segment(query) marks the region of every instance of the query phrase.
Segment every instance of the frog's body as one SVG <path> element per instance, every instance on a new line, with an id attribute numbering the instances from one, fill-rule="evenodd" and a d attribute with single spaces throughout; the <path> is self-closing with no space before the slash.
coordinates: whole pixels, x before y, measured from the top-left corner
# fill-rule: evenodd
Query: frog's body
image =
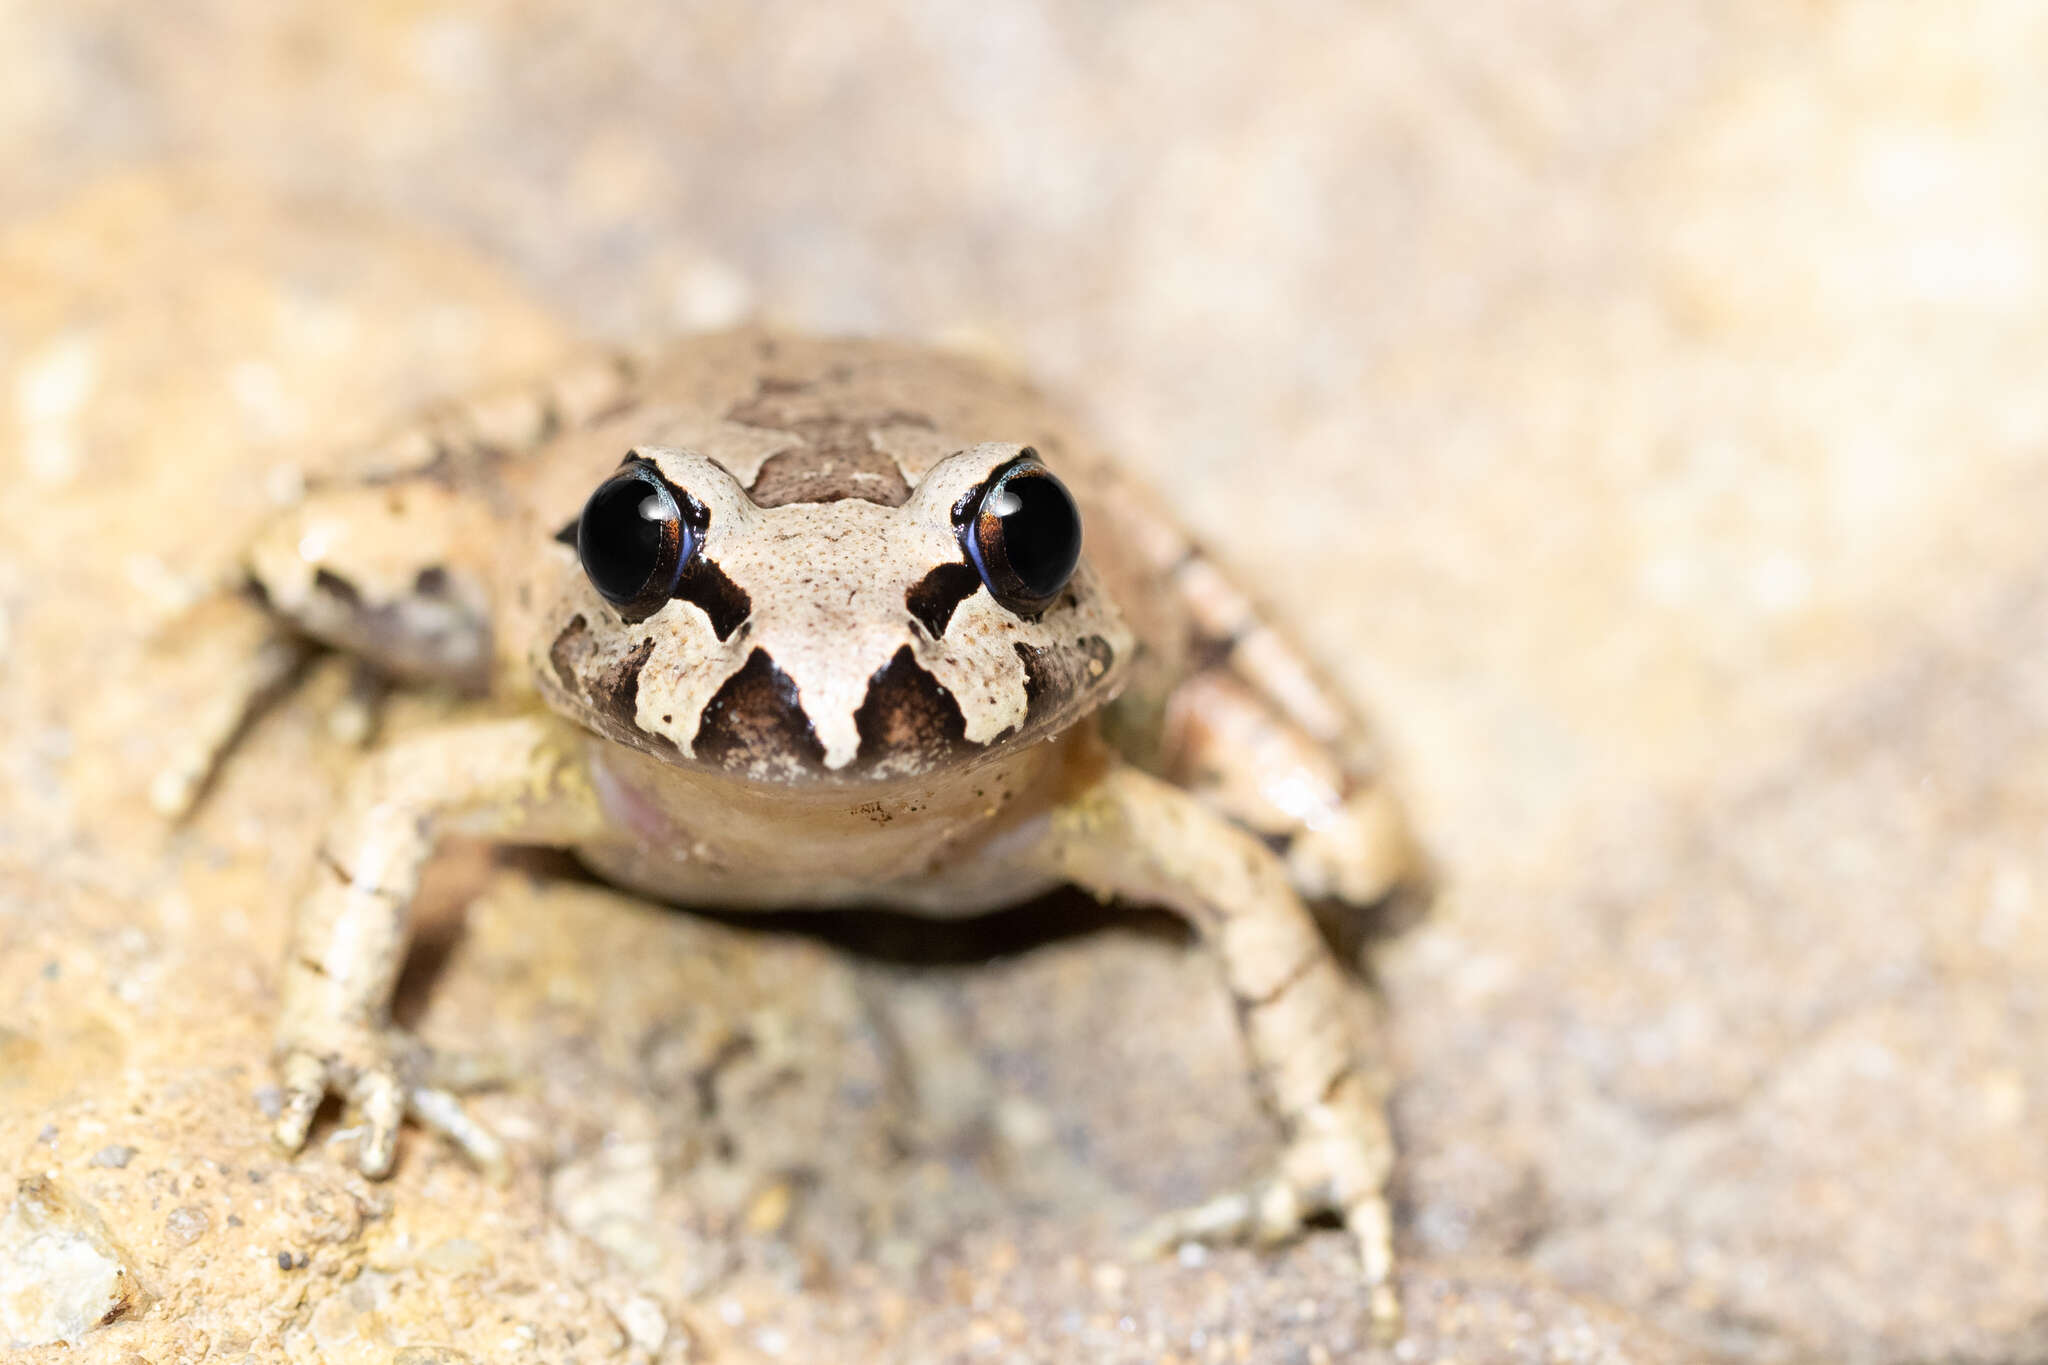
<path id="1" fill-rule="evenodd" d="M 690 340 L 644 366 L 609 359 L 568 369 L 551 384 L 446 411 L 375 454 L 355 481 L 318 488 L 256 541 L 246 566 L 279 629 L 348 649 L 396 677 L 448 680 L 488 695 L 488 718 L 408 739 L 369 758 L 338 809 L 299 913 L 278 1042 L 287 1100 L 279 1137 L 296 1148 L 325 1092 L 339 1089 L 365 1111 L 364 1171 L 388 1171 L 399 1119 L 409 1111 L 494 1163 L 497 1144 L 427 1079 L 427 1058 L 387 1017 L 420 868 L 446 832 L 570 847 L 606 879 L 668 901 L 760 908 L 884 902 L 936 915 L 975 914 L 1065 882 L 1180 910 L 1217 955 L 1266 1095 L 1291 1138 L 1283 1168 L 1269 1184 L 1169 1221 L 1161 1236 L 1277 1235 L 1327 1208 L 1357 1233 L 1377 1314 L 1393 1321 L 1385 1181 L 1392 1156 L 1370 1017 L 1315 930 L 1304 899 L 1370 904 L 1411 872 L 1397 808 L 1371 764 L 1363 728 L 1141 491 L 1089 449 L 1029 388 L 957 356 L 905 346 L 740 333 Z M 1064 485 L 1086 531 L 1084 558 L 1040 598 L 1015 508 L 993 492 L 1012 475 L 1026 492 Z M 168 806 L 188 801 L 246 703 L 279 677 L 288 651 L 271 642 L 159 791 Z M 660 566 L 643 589 L 600 590 L 619 573 L 594 488 L 626 487 Z"/>

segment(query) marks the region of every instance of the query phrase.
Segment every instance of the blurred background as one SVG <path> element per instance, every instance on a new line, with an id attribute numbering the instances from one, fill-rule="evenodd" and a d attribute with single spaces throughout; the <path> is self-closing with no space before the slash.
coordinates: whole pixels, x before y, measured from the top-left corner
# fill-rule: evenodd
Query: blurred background
<path id="1" fill-rule="evenodd" d="M 1123 3 L 281 6 L 0 1 L 0 770 L 0 887 L 19 1034 L 48 1044 L 0 1135 L 21 1170 L 89 1162 L 98 1137 L 47 1115 L 153 1104 L 199 1075 L 205 1025 L 171 984 L 214 953 L 245 1023 L 212 1040 L 247 1070 L 213 1077 L 230 1112 L 261 1071 L 264 978 L 283 918 L 252 882 L 199 889 L 189 848 L 154 863 L 107 836 L 147 817 L 85 738 L 143 765 L 161 697 L 128 695 L 104 648 L 166 621 L 295 471 L 450 389 L 541 367 L 581 337 L 636 339 L 748 320 L 949 340 L 1013 357 L 1077 409 L 1249 580 L 1379 721 L 1447 885 L 1431 919 L 1379 951 L 1401 1072 L 1403 1243 L 1418 1337 L 1479 1360 L 1592 1343 L 1630 1358 L 2024 1360 L 2048 1350 L 2048 933 L 2043 921 L 2048 715 L 2048 9 L 2019 0 L 1830 2 Z M 967 1294 L 861 1331 L 876 1356 L 1119 1359 L 1345 1359 L 1342 1333 L 1238 1302 L 1218 1319 L 1168 1270 L 1074 1271 L 1052 1220 L 1040 1252 L 967 1241 L 969 1278 L 1024 1306 L 1007 1326 Z M 1238 1160 L 1258 1117 L 1230 1110 L 1184 1143 L 1188 1172 L 1144 1174 L 1148 1129 L 1089 1088 L 1090 1046 L 1148 1027 L 1125 1015 L 1038 1042 L 1053 1078 L 1001 1073 L 1003 1094 L 1034 1086 L 1113 1185 L 1166 1195 Z M 670 1271 L 707 1253 L 657 1229 L 662 1279 L 619 1249 L 518 1272 L 583 1283 L 634 1352 L 674 1356 L 690 1332 L 741 1360 L 837 1319 L 732 1323 Z M 312 776 L 212 817 L 214 862 L 282 857 L 325 799 Z M 264 1320 L 255 1283 L 220 1295 L 214 1339 L 309 1349 L 321 1295 Z M 173 1241 L 145 1277 L 186 1297 L 118 1330 L 171 1332 L 232 1277 Z M 72 1056 L 86 1016 L 171 1039 L 81 1090 Z M 521 1233 L 463 1235 L 500 1259 L 569 1217 L 559 1189 L 531 1193 Z M 1331 1303 L 1334 1254 L 1276 1270 L 1272 1303 Z M 1006 989 L 947 981 L 931 1004 L 1001 1033 Z M 384 1360 L 404 1334 L 334 1324 L 323 1349 Z M 1021 968 L 1100 994 L 1083 953 Z M 318 746 L 287 717 L 268 751 L 282 772 Z M 368 1216 L 380 1275 L 406 1270 L 386 1212 Z M 1134 946 L 1129 966 L 1170 1003 L 1184 979 Z M 492 997 L 452 967 L 448 1030 Z M 141 1164 L 128 1186 L 100 1170 L 104 1205 L 142 1208 Z M 42 963 L 76 958 L 92 990 L 43 985 Z"/>

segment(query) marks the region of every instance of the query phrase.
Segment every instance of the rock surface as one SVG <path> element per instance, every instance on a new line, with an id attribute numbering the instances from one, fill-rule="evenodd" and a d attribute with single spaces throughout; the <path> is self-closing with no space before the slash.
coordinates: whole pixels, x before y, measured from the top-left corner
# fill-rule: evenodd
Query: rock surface
<path id="1" fill-rule="evenodd" d="M 325 724 L 345 679 L 328 667 L 264 724 L 192 828 L 165 831 L 146 810 L 146 776 L 205 682 L 152 644 L 299 472 L 432 395 L 543 364 L 572 340 L 768 317 L 994 343 L 1074 397 L 1377 710 L 1447 879 L 1429 919 L 1374 950 L 1398 1046 L 1406 1360 L 2022 1360 L 2048 1351 L 2048 861 L 2048 404 L 2048 179 L 2039 6 L 1482 5 L 751 7 L 740 17 L 533 5 L 307 10 L 29 3 L 0 47 L 0 878 L 0 1167 L 15 1229 L 60 1197 L 102 1278 L 65 1280 L 60 1335 L 73 1335 L 122 1265 L 113 1321 L 24 1360 L 1350 1360 L 1363 1351 L 1341 1238 L 1150 1264 L 1118 1251 L 1144 1215 L 1247 1174 L 1271 1150 L 1212 981 L 1165 925 L 1053 903 L 952 938 L 882 918 L 773 931 L 658 911 L 538 865 L 455 851 L 403 1002 L 424 1035 L 504 1061 L 513 1082 L 478 1107 L 521 1153 L 509 1190 L 410 1133 L 394 1181 L 371 1186 L 324 1149 L 284 1163 L 262 1141 L 268 1018 L 288 896 L 349 753 Z M 0 1246 L 0 1299 L 16 1341 L 34 1254 Z M 446 702 L 406 697 L 389 725 L 429 723 Z"/>
<path id="2" fill-rule="evenodd" d="M 23 1178 L 4 1217 L 0 1217 L 0 1265 L 7 1272 L 0 1282 L 0 1341 L 13 1348 L 72 1343 L 137 1307 L 138 1291 L 134 1275 L 97 1214 L 44 1177 Z"/>

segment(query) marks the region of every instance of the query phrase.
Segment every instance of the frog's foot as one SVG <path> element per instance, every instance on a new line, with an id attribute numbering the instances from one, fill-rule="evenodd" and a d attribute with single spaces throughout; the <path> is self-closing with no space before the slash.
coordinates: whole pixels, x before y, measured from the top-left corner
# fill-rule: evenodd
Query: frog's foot
<path id="1" fill-rule="evenodd" d="M 1358 1244 L 1373 1326 L 1381 1337 L 1398 1334 L 1398 1302 L 1392 1287 L 1391 1220 L 1384 1193 L 1395 1151 L 1383 1104 L 1388 1090 L 1375 1012 L 1338 967 L 1273 850 L 1195 797 L 1132 768 L 1111 768 L 1076 798 L 1052 814 L 1043 851 L 1052 867 L 1084 888 L 1172 906 L 1196 927 L 1222 971 L 1260 1088 L 1288 1138 L 1276 1176 L 1252 1192 L 1211 1202 L 1156 1229 L 1154 1243 L 1250 1237 L 1266 1240 L 1292 1234 L 1311 1216 L 1327 1212 L 1340 1216 Z"/>
<path id="2" fill-rule="evenodd" d="M 315 1114 L 328 1094 L 338 1094 L 359 1113 L 363 1123 L 357 1151 L 357 1168 L 368 1178 L 381 1179 L 392 1171 L 399 1127 L 407 1115 L 449 1139 L 495 1181 L 503 1181 L 510 1173 L 505 1151 L 497 1137 L 467 1113 L 456 1091 L 492 1085 L 501 1078 L 495 1069 L 455 1058 L 440 1059 L 405 1032 L 390 1028 L 379 1033 L 353 1029 L 337 1031 L 330 1042 L 303 1041 L 282 1046 L 277 1060 L 284 1101 L 273 1133 L 277 1142 L 287 1153 L 302 1150 Z"/>
<path id="3" fill-rule="evenodd" d="M 437 1060 L 416 1039 L 388 1025 L 391 997 L 406 954 L 412 902 L 446 816 L 461 814 L 465 834 L 520 842 L 574 845 L 603 829 L 604 815 L 573 757 L 580 740 L 564 723 L 543 714 L 422 731 L 365 759 L 351 778 L 320 846 L 311 882 L 295 913 L 293 949 L 284 962 L 276 1053 L 284 1094 L 275 1137 L 288 1150 L 300 1149 L 322 1100 L 334 1093 L 363 1116 L 357 1165 L 368 1176 L 381 1177 L 391 1170 L 399 1126 L 407 1115 L 446 1136 L 495 1177 L 505 1175 L 505 1152 L 493 1134 L 467 1115 L 454 1092 L 492 1080 L 487 1070 Z"/>
<path id="4" fill-rule="evenodd" d="M 1347 905 L 1364 907 L 1377 904 L 1403 886 L 1425 886 L 1430 879 L 1427 864 L 1408 826 L 1405 812 L 1387 785 L 1376 782 L 1341 802 L 1322 821 L 1295 834 L 1284 855 L 1290 876 L 1300 894 L 1313 900 L 1337 900 Z"/>
<path id="5" fill-rule="evenodd" d="M 1401 1335 L 1401 1308 L 1392 1280 L 1392 1217 L 1384 1189 L 1392 1148 L 1381 1111 L 1363 1086 L 1347 1077 L 1326 1101 L 1303 1114 L 1275 1175 L 1248 1189 L 1229 1193 L 1153 1221 L 1135 1240 L 1140 1254 L 1159 1255 L 1186 1243 L 1274 1245 L 1298 1235 L 1312 1218 L 1340 1217 L 1358 1249 L 1373 1334 L 1383 1344 Z"/>

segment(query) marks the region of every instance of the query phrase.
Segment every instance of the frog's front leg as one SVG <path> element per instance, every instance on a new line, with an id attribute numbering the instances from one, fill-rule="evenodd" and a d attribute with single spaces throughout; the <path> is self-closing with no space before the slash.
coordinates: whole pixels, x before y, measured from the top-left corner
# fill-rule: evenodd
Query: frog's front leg
<path id="1" fill-rule="evenodd" d="M 1357 1242 L 1375 1326 L 1384 1334 L 1398 1330 L 1398 1303 L 1392 1288 L 1391 1218 L 1385 1190 L 1395 1151 L 1384 1109 L 1388 1088 L 1372 1001 L 1341 970 L 1273 850 L 1190 793 L 1131 768 L 1118 765 L 1053 812 L 1039 856 L 1058 874 L 1100 895 L 1165 904 L 1189 920 L 1220 964 L 1262 1092 L 1286 1133 L 1287 1147 L 1277 1173 L 1253 1191 L 1221 1198 L 1165 1221 L 1148 1241 L 1280 1239 L 1320 1212 L 1339 1215 Z"/>
<path id="2" fill-rule="evenodd" d="M 398 1126 L 407 1113 L 448 1135 L 488 1169 L 502 1168 L 503 1155 L 492 1135 L 467 1117 L 451 1092 L 436 1085 L 427 1051 L 390 1021 L 391 1000 L 408 945 L 412 904 L 422 871 L 440 838 L 452 834 L 548 845 L 569 845 L 598 833 L 602 817 L 581 763 L 577 733 L 553 717 L 538 715 L 451 727 L 415 736 L 373 755 L 357 770 L 325 832 L 308 887 L 296 911 L 292 946 L 285 970 L 276 1051 L 284 1098 L 275 1137 L 287 1150 L 299 1150 L 324 1095 L 337 1092 L 358 1108 L 365 1126 L 357 1161 L 364 1174 L 380 1178 L 392 1168 Z"/>

